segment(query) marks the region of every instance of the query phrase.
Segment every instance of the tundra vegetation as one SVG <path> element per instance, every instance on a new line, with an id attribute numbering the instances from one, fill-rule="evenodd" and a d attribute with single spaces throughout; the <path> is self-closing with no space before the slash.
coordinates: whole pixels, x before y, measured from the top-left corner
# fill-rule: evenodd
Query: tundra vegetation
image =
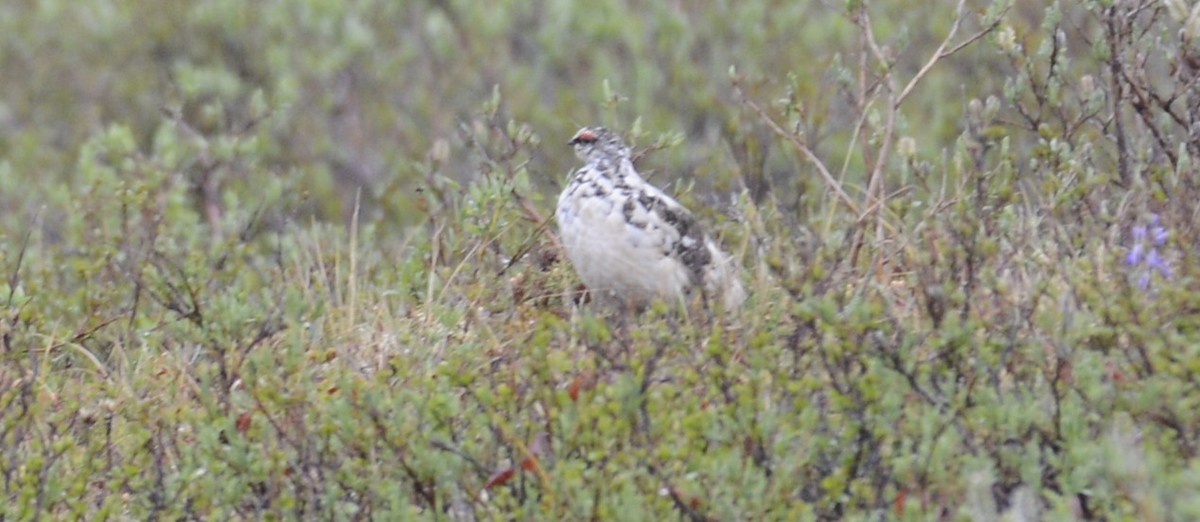
<path id="1" fill-rule="evenodd" d="M 699 2 L 498 0 L 486 9 L 469 0 L 29 1 L 0 3 L 0 496 L 0 519 L 861 520 L 1200 520 L 1200 292 L 1196 292 L 1200 188 L 1193 156 L 1200 153 L 1200 11 L 1191 0 L 719 1 Z M 581 126 L 594 123 L 625 131 L 649 180 L 678 195 L 743 266 L 749 300 L 728 315 L 666 304 L 622 318 L 587 301 L 555 244 L 552 201 L 576 161 L 565 141 Z"/>

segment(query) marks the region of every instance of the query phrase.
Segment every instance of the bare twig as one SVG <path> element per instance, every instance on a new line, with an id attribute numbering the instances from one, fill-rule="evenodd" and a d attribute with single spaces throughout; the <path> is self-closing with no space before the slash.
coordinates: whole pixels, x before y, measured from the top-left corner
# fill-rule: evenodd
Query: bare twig
<path id="1" fill-rule="evenodd" d="M 741 95 L 743 103 L 755 111 L 774 133 L 783 138 L 787 139 L 818 171 L 827 185 L 838 197 L 843 204 L 856 215 L 860 214 L 858 207 L 850 196 L 844 191 L 839 182 L 835 180 L 821 159 L 802 141 L 796 136 L 782 127 L 761 108 L 758 104 L 742 93 L 735 79 L 735 87 Z"/>
<path id="2" fill-rule="evenodd" d="M 954 20 L 946 36 L 917 73 L 900 89 L 893 74 L 892 63 L 874 37 L 874 30 L 865 2 L 861 5 L 854 19 L 863 36 L 864 56 L 868 51 L 879 63 L 883 76 L 880 82 L 889 92 L 881 143 L 875 152 L 874 161 L 869 175 L 864 204 L 866 211 L 859 214 L 859 221 L 863 221 L 870 215 L 876 216 L 876 236 L 881 241 L 885 239 L 884 230 L 894 230 L 877 210 L 884 207 L 886 202 L 884 182 L 884 168 L 891 155 L 891 150 L 895 137 L 897 116 L 901 105 L 933 68 L 941 61 L 967 47 L 998 27 L 1001 17 L 997 17 L 995 21 L 957 44 L 953 44 L 965 17 L 965 0 L 959 0 L 956 7 Z M 853 259 L 855 259 L 864 239 L 861 233 L 855 243 Z M 859 81 L 866 82 L 864 76 Z M 864 153 L 864 160 L 869 160 Z"/>
<path id="3" fill-rule="evenodd" d="M 990 24 L 986 27 L 981 29 L 964 40 L 947 49 L 948 45 L 957 32 L 963 19 L 965 0 L 960 0 L 956 10 L 956 17 L 948 34 L 936 51 L 927 62 L 909 82 L 896 99 L 895 106 L 898 107 L 930 70 L 941 60 L 951 56 L 971 45 L 997 28 L 1003 18 L 1003 14 L 1007 12 L 1008 7 Z"/>

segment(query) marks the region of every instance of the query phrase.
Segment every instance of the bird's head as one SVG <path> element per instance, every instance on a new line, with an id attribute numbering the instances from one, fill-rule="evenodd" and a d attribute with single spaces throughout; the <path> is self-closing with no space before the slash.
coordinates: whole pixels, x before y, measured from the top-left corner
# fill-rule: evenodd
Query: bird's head
<path id="1" fill-rule="evenodd" d="M 578 158 L 585 162 L 607 157 L 622 157 L 628 159 L 631 153 L 630 149 L 617 133 L 603 127 L 582 127 L 569 142 L 573 147 Z"/>

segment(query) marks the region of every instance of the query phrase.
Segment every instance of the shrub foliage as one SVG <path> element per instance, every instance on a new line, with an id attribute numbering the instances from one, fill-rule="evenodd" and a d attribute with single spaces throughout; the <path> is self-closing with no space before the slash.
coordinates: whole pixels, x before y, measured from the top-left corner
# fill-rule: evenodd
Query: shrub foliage
<path id="1" fill-rule="evenodd" d="M 55 519 L 872 520 L 1199 519 L 1200 293 L 1193 293 L 1200 189 L 1192 157 L 1200 151 L 1200 10 L 1189 0 L 958 1 L 736 2 L 498 2 L 486 11 L 467 1 L 114 2 L 9 2 L 0 12 L 0 379 L 0 520 Z M 573 159 L 563 143 L 578 126 L 594 122 L 624 130 L 637 145 L 638 165 L 695 211 L 742 263 L 751 296 L 744 308 L 726 314 L 666 305 L 626 317 L 589 302 L 558 251 L 550 209 Z"/>

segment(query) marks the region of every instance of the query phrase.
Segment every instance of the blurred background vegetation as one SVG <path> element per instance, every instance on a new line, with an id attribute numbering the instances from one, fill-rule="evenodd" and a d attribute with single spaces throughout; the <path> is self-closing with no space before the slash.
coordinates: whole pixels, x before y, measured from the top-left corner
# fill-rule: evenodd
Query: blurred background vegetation
<path id="1" fill-rule="evenodd" d="M 206 202 L 219 205 L 224 193 L 247 194 L 263 184 L 282 183 L 311 197 L 293 216 L 347 222 L 360 189 L 366 217 L 405 226 L 420 220 L 413 188 L 424 179 L 419 165 L 442 143 L 447 147 L 440 173 L 465 182 L 479 177 L 463 133 L 497 89 L 503 96 L 503 115 L 528 125 L 548 145 L 534 149 L 529 167 L 539 192 L 553 194 L 575 160 L 562 144 L 581 125 L 600 123 L 628 130 L 638 117 L 644 133 L 680 134 L 685 142 L 664 154 L 676 177 L 718 183 L 740 167 L 793 186 L 807 183 L 736 103 L 728 72 L 735 66 L 753 94 L 771 98 L 789 94 L 805 102 L 814 140 L 842 146 L 855 122 L 846 91 L 855 57 L 842 52 L 856 41 L 855 28 L 843 15 L 844 7 L 820 2 L 602 2 L 591 4 L 551 1 L 499 3 L 484 10 L 472 2 L 187 2 L 168 5 L 123 1 L 87 4 L 21 1 L 3 6 L 3 74 L 0 149 L 22 187 L 4 186 L 6 215 L 28 217 L 44 199 L 28 192 L 80 183 L 75 167 L 81 143 L 115 124 L 127 128 L 139 150 L 150 154 L 167 139 L 208 150 L 207 162 L 174 165 Z M 970 97 L 999 91 L 1005 77 L 994 73 L 998 60 L 978 51 L 937 70 L 907 115 L 921 131 L 920 146 L 936 151 L 957 136 L 957 120 Z M 954 9 L 938 4 L 883 4 L 877 7 L 877 31 L 894 49 L 933 48 L 954 16 Z M 897 53 L 899 69 L 911 74 L 924 57 L 917 53 Z M 253 162 L 237 156 L 233 142 L 253 149 Z"/>
<path id="2" fill-rule="evenodd" d="M 1200 397 L 1195 245 L 1197 184 L 1191 156 L 1200 153 L 1200 12 L 1189 0 L 733 1 L 466 1 L 302 0 L 280 1 L 11 0 L 0 4 L 0 448 L 0 519 L 254 519 L 875 520 L 1200 519 Z M 578 127 L 596 123 L 620 129 L 637 145 L 640 169 L 690 207 L 742 262 L 752 298 L 729 318 L 656 309 L 632 320 L 581 303 L 570 267 L 558 261 L 551 221 L 554 198 L 576 160 L 565 143 Z"/>

